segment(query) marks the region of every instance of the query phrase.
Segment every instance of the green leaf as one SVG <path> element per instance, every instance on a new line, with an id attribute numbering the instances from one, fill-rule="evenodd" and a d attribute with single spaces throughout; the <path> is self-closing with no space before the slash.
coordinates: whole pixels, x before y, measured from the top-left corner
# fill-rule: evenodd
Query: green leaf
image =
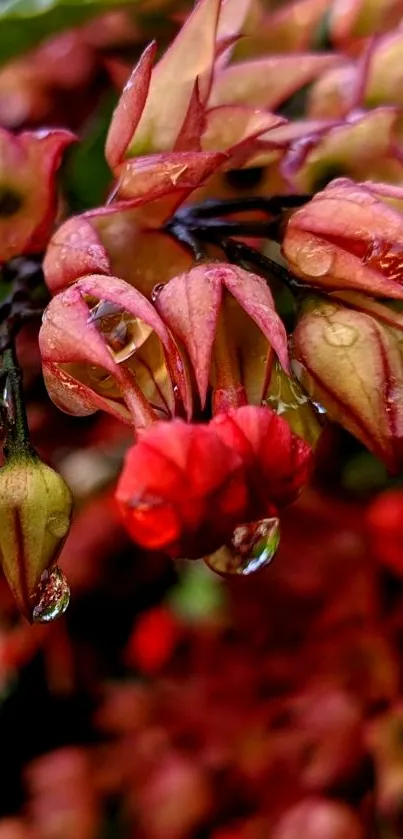
<path id="1" fill-rule="evenodd" d="M 92 17 L 112 9 L 135 5 L 138 0 L 0 0 L 0 64 L 5 63 L 14 57 L 34 47 L 41 41 L 64 29 L 80 25 L 84 23 Z"/>
<path id="2" fill-rule="evenodd" d="M 180 573 L 178 585 L 171 591 L 167 599 L 168 604 L 173 611 L 183 619 L 192 622 L 198 622 L 209 621 L 222 612 L 225 607 L 225 592 L 222 580 L 201 562 L 186 562 L 176 564 Z"/>
<path id="3" fill-rule="evenodd" d="M 67 199 L 70 211 L 76 213 L 84 211 L 92 207 L 102 204 L 113 182 L 113 176 L 106 162 L 104 155 L 105 141 L 115 105 L 117 101 L 117 94 L 111 93 L 104 97 L 97 110 L 88 123 L 80 142 L 73 145 L 66 155 L 61 175 L 64 195 Z"/>

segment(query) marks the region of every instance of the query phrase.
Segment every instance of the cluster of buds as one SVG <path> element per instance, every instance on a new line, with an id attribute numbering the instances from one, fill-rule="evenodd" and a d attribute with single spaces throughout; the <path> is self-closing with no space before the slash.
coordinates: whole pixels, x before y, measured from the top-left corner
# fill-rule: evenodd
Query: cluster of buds
<path id="1" fill-rule="evenodd" d="M 84 416 L 101 408 L 132 425 L 138 441 L 128 455 L 118 490 L 118 501 L 130 534 L 144 547 L 165 549 L 173 556 L 210 556 L 223 546 L 251 544 L 250 522 L 276 521 L 278 505 L 293 499 L 309 474 L 309 447 L 320 434 L 318 410 L 353 433 L 394 471 L 400 466 L 400 391 L 403 375 L 399 344 L 400 316 L 392 307 L 372 301 L 374 296 L 403 300 L 400 282 L 402 225 L 400 188 L 338 179 L 295 210 L 290 203 L 264 226 L 254 212 L 243 227 L 225 219 L 225 205 L 217 211 L 224 219 L 186 214 L 186 204 L 195 189 L 199 201 L 220 194 L 226 171 L 266 166 L 282 192 L 314 190 L 328 169 L 342 167 L 344 161 L 366 176 L 365 161 L 380 161 L 371 171 L 401 171 L 402 165 L 395 141 L 397 110 L 387 106 L 364 113 L 355 101 L 344 115 L 290 122 L 272 112 L 304 85 L 344 71 L 346 58 L 338 54 L 293 53 L 237 61 L 238 38 L 243 29 L 255 38 L 248 2 L 240 8 L 231 0 L 200 0 L 170 47 L 155 65 L 156 45 L 150 44 L 128 77 L 110 126 L 105 153 L 116 183 L 110 204 L 67 220 L 51 238 L 44 263 L 46 282 L 54 297 L 45 314 L 39 339 L 45 379 L 51 399 L 64 411 Z M 298 316 L 292 340 L 293 373 L 288 356 L 288 338 L 266 279 L 246 267 L 266 264 L 252 261 L 250 248 L 225 240 L 226 233 L 263 236 L 262 227 L 280 241 L 288 272 L 298 279 Z M 234 428 L 247 405 L 253 419 L 242 430 L 244 442 L 239 449 Z M 272 451 L 269 469 L 256 442 L 264 425 Z M 342 44 L 341 23 L 340 10 L 331 14 L 334 42 Z M 288 422 L 307 442 L 288 433 L 276 434 Z M 282 493 L 283 470 L 293 490 L 285 500 Z M 208 411 L 214 418 L 209 425 L 194 424 Z M 217 245 L 233 263 L 220 261 Z M 263 194 L 270 184 L 266 179 L 257 194 Z M 281 25 L 281 12 L 271 24 Z M 186 61 L 186 76 L 179 70 Z"/>
<path id="2" fill-rule="evenodd" d="M 43 264 L 46 283 L 53 297 L 45 313 L 39 339 L 45 383 L 52 399 L 61 410 L 83 417 L 102 409 L 132 426 L 136 439 L 119 482 L 118 501 L 130 533 L 142 546 L 165 549 L 173 556 L 210 556 L 211 564 L 231 566 L 235 554 L 243 558 L 237 568 L 257 567 L 262 536 L 267 558 L 278 538 L 277 508 L 293 499 L 309 476 L 312 448 L 320 435 L 324 413 L 352 433 L 394 472 L 401 462 L 403 364 L 401 353 L 402 317 L 396 307 L 402 299 L 403 191 L 403 170 L 398 92 L 388 69 L 401 35 L 372 39 L 380 18 L 369 2 L 333 3 L 299 1 L 272 13 L 238 0 L 200 0 L 169 47 L 156 62 L 156 43 L 148 44 L 133 71 L 121 64 L 117 75 L 125 81 L 106 139 L 105 156 L 116 183 L 106 205 L 68 219 L 49 237 L 57 209 L 53 182 L 62 149 L 74 138 L 66 132 L 3 137 L 6 158 L 20 156 L 30 178 L 44 165 L 43 203 L 32 208 L 18 183 L 0 196 L 1 260 L 47 248 Z M 277 308 L 278 278 L 296 295 L 291 342 Z M 311 85 L 306 117 L 290 121 L 285 116 L 292 100 Z M 252 194 L 244 202 L 229 189 L 234 171 L 253 179 Z M 311 32 L 323 26 L 325 13 L 331 52 L 315 52 Z M 388 30 L 401 13 L 399 3 L 383 3 L 382 20 Z M 288 51 L 273 55 L 273 33 L 282 33 L 287 23 Z M 318 109 L 323 84 L 334 90 L 328 112 Z M 338 95 L 347 76 L 351 81 L 348 100 Z M 159 467 L 149 475 L 156 444 Z M 264 433 L 273 452 L 261 453 Z M 261 239 L 271 239 L 270 255 L 260 245 Z M 382 84 L 377 86 L 375 68 L 382 70 Z M 222 547 L 227 558 L 211 560 Z"/>

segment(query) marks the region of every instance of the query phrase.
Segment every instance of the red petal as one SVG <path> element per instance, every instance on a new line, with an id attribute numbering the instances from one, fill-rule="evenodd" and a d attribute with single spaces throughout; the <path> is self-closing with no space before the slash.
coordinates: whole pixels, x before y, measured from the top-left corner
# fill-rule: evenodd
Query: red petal
<path id="1" fill-rule="evenodd" d="M 216 30 L 220 5 L 220 0 L 199 0 L 175 39 L 153 71 L 147 100 L 142 116 L 130 145 L 130 154 L 134 155 L 154 150 L 163 151 L 173 148 L 186 115 L 196 80 L 199 80 L 200 101 L 204 104 L 209 94 L 214 63 Z"/>
<path id="2" fill-rule="evenodd" d="M 301 488 L 309 479 L 312 468 L 312 451 L 307 443 L 293 434 L 287 422 L 266 407 L 246 406 L 226 414 L 220 414 L 211 421 L 211 425 L 217 430 L 224 442 L 240 454 L 247 467 L 251 484 L 254 488 L 255 496 L 264 507 L 271 502 L 280 506 L 295 500 Z"/>
<path id="3" fill-rule="evenodd" d="M 108 255 L 97 234 L 84 215 L 70 218 L 56 231 L 49 243 L 43 264 L 43 268 L 46 282 L 51 292 L 55 293 L 83 276 L 94 273 L 99 274 L 103 273 L 107 275 L 112 273 Z"/>
<path id="4" fill-rule="evenodd" d="M 133 159 L 128 161 L 119 168 L 119 180 L 118 199 L 130 202 L 131 205 L 140 204 L 145 200 L 152 201 L 163 196 L 178 193 L 181 201 L 188 194 L 199 186 L 227 159 L 226 155 L 221 153 L 195 152 L 172 152 Z"/>
<path id="5" fill-rule="evenodd" d="M 149 89 L 152 68 L 157 48 L 156 43 L 152 42 L 144 51 L 125 86 L 113 116 L 106 141 L 105 156 L 113 171 L 123 160 L 133 134 L 138 124 L 146 102 Z"/>
<path id="6" fill-rule="evenodd" d="M 183 343 L 189 355 L 195 374 L 202 407 L 205 405 L 208 386 L 212 352 L 222 294 L 222 286 L 220 278 L 211 272 L 211 276 L 204 265 L 200 265 L 185 274 L 180 275 L 172 279 L 164 286 L 155 303 L 157 309 L 162 318 L 172 331 Z"/>
<path id="7" fill-rule="evenodd" d="M 222 266 L 222 281 L 226 287 L 261 330 L 275 351 L 283 368 L 288 372 L 290 371 L 287 346 L 287 334 L 283 324 L 276 311 L 274 301 L 269 288 L 265 280 L 259 276 L 238 267 L 228 266 Z"/>
<path id="8" fill-rule="evenodd" d="M 270 110 L 274 110 L 300 88 L 312 81 L 325 70 L 341 61 L 336 55 L 319 55 L 304 53 L 305 54 L 269 56 L 271 57 L 233 64 L 218 74 L 214 82 L 209 102 L 210 106 L 229 104 L 242 104 L 257 107 L 264 107 Z"/>

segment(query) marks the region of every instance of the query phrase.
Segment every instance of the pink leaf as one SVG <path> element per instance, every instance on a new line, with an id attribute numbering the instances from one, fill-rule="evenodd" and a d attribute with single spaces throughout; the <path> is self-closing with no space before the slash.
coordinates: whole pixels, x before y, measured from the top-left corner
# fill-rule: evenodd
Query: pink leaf
<path id="1" fill-rule="evenodd" d="M 140 119 L 146 103 L 150 83 L 152 67 L 156 52 L 156 45 L 153 41 L 145 50 L 125 86 L 113 116 L 106 142 L 105 155 L 110 167 L 113 171 L 123 160 L 128 146 Z"/>

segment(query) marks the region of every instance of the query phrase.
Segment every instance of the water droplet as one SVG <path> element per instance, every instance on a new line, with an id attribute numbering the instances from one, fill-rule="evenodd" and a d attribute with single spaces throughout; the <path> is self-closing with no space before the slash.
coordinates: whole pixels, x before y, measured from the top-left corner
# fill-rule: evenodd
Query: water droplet
<path id="1" fill-rule="evenodd" d="M 154 286 L 151 293 L 151 301 L 155 303 L 160 294 L 163 289 L 165 284 L 163 283 L 159 283 Z"/>
<path id="2" fill-rule="evenodd" d="M 248 575 L 264 568 L 271 562 L 278 548 L 280 539 L 280 523 L 278 518 L 274 517 L 239 526 L 235 529 L 232 538 L 228 544 L 224 545 L 217 551 L 205 559 L 206 563 L 213 571 L 224 576 L 231 575 Z"/>
<path id="3" fill-rule="evenodd" d="M 70 596 L 70 590 L 65 576 L 58 566 L 54 566 L 52 569 L 44 571 L 35 595 L 36 604 L 33 609 L 32 618 L 34 623 L 48 623 L 58 618 L 64 614 L 69 604 Z"/>
<path id="4" fill-rule="evenodd" d="M 101 320 L 112 315 L 115 315 L 122 312 L 121 306 L 111 302 L 107 300 L 100 300 L 95 306 L 91 308 L 89 316 L 87 320 L 88 323 L 93 323 L 97 321 L 97 320 Z"/>
<path id="5" fill-rule="evenodd" d="M 7 380 L 4 386 L 1 396 L 1 401 L 4 408 L 8 411 L 10 410 L 11 406 L 10 395 L 10 391 L 8 382 Z"/>
<path id="6" fill-rule="evenodd" d="M 119 364 L 128 360 L 150 335 L 153 328 L 109 300 L 101 300 L 95 306 L 91 308 L 87 323 L 94 323 L 107 342 L 115 361 Z"/>
<path id="7" fill-rule="evenodd" d="M 326 408 L 323 407 L 319 402 L 313 401 L 312 403 L 317 412 L 322 415 L 327 413 Z"/>
<path id="8" fill-rule="evenodd" d="M 317 243 L 308 242 L 300 247 L 296 255 L 296 261 L 299 268 L 303 273 L 312 277 L 322 277 L 329 273 L 334 261 L 334 249 L 330 244 L 324 243 L 317 244 Z"/>
<path id="9" fill-rule="evenodd" d="M 69 530 L 70 522 L 70 518 L 64 513 L 56 513 L 52 514 L 48 517 L 46 529 L 54 536 L 60 539 L 64 537 Z"/>
<path id="10" fill-rule="evenodd" d="M 325 340 L 330 346 L 339 347 L 350 347 L 355 344 L 359 337 L 359 333 L 357 329 L 344 323 L 334 323 L 327 326 L 324 336 Z"/>

